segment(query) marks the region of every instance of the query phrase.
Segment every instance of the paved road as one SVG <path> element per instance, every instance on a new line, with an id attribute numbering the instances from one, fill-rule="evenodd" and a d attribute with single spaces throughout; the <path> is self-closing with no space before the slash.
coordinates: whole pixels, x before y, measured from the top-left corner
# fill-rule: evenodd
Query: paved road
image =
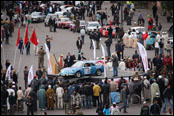
<path id="1" fill-rule="evenodd" d="M 39 46 L 44 45 L 45 41 L 45 38 L 47 34 L 53 37 L 53 41 L 51 43 L 51 53 L 54 53 L 57 59 L 59 59 L 58 58 L 60 54 L 64 54 L 64 56 L 69 52 L 72 54 L 78 55 L 78 52 L 75 44 L 78 36 L 80 36 L 80 34 L 78 33 L 74 33 L 66 29 L 57 29 L 57 33 L 51 32 L 49 32 L 49 28 L 48 27 L 44 27 L 44 23 L 37 23 L 32 25 L 36 30 L 37 37 L 39 40 Z M 16 63 L 15 68 L 18 72 L 19 69 L 19 76 L 18 80 L 19 84 L 22 88 L 24 88 L 24 84 L 23 73 L 24 66 L 28 66 L 29 68 L 33 63 L 34 69 L 34 73 L 37 69 L 38 65 L 38 57 L 34 55 L 34 48 L 32 44 L 31 46 L 31 54 L 30 56 L 26 56 L 24 51 L 24 55 L 21 56 L 21 64 L 18 70 L 18 67 L 20 55 L 19 50 L 17 52 Z M 13 35 L 14 36 L 10 38 L 10 45 L 3 45 L 6 59 L 9 59 L 12 64 L 13 62 L 15 52 L 17 35 L 18 28 L 17 30 L 18 24 L 16 24 L 15 29 Z M 85 43 L 82 49 L 82 52 L 84 52 L 84 56 L 88 59 L 92 59 L 93 57 L 93 51 L 89 49 L 90 44 L 90 40 L 87 34 L 85 37 Z M 129 114 L 134 115 L 139 114 L 141 105 L 134 105 L 136 106 L 131 106 L 128 110 Z M 159 22 L 161 22 L 164 30 L 167 30 L 171 24 L 172 23 L 167 23 L 166 18 L 162 16 L 159 15 Z M 147 14 L 152 13 L 152 11 L 151 10 L 143 9 L 138 9 L 136 10 L 142 12 L 146 21 L 146 28 L 147 26 Z M 125 54 L 126 56 L 130 56 L 134 53 L 135 49 L 131 48 L 126 48 L 125 50 Z M 109 2 L 104 2 L 104 5 L 102 6 L 103 10 L 106 6 L 107 7 L 107 11 L 109 15 L 111 15 L 111 11 L 109 10 L 111 5 Z M 96 114 L 96 109 L 93 109 L 89 110 L 84 110 L 84 113 L 89 115 Z M 64 114 L 64 112 L 55 110 L 53 111 L 48 111 L 48 114 Z M 154 51 L 147 51 L 148 58 L 150 58 L 154 57 Z M 4 67 L 5 67 L 5 63 L 3 57 L 3 52 L 1 48 L 1 62 L 3 66 Z M 111 47 L 111 52 L 114 52 L 115 48 L 114 46 L 115 46 L 116 41 L 114 41 Z M 25 28 L 21 26 L 21 36 L 24 37 Z M 97 56 L 102 56 L 102 52 L 101 50 L 97 50 Z M 137 20 L 137 13 L 136 11 L 134 18 L 133 17 L 133 22 Z M 29 28 L 29 38 L 30 38 L 33 28 Z M 129 25 L 128 27 L 124 21 L 124 28 L 126 31 L 129 27 Z M 106 38 L 101 38 L 101 43 L 105 46 L 104 42 Z M 47 66 L 47 58 L 45 55 L 45 66 Z M 41 112 L 37 112 L 37 114 L 41 114 Z M 113 73 L 111 72 L 108 74 L 110 75 Z M 22 113 L 26 115 L 26 112 Z"/>

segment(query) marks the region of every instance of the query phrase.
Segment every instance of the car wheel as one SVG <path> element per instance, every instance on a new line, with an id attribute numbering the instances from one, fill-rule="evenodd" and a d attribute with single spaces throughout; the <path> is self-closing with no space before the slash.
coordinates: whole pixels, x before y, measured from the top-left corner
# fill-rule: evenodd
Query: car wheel
<path id="1" fill-rule="evenodd" d="M 79 71 L 77 72 L 76 72 L 75 76 L 76 78 L 80 78 L 82 75 L 80 71 Z"/>
<path id="2" fill-rule="evenodd" d="M 97 76 L 101 76 L 102 74 L 102 72 L 99 68 L 96 72 L 96 73 Z"/>

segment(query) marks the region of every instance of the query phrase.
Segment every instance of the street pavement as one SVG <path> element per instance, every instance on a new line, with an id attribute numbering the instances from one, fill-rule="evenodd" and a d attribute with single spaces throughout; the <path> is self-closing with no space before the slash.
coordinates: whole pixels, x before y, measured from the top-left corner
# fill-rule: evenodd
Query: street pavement
<path id="1" fill-rule="evenodd" d="M 39 46 L 44 46 L 46 35 L 48 35 L 54 39 L 51 42 L 51 53 L 55 54 L 57 61 L 58 59 L 60 54 L 64 54 L 64 59 L 68 52 L 72 54 L 78 55 L 78 51 L 76 45 L 76 41 L 80 34 L 71 32 L 69 29 L 57 29 L 57 32 L 49 32 L 49 27 L 45 27 L 43 23 L 34 23 L 32 24 L 30 25 L 29 32 L 29 39 L 30 39 L 33 29 L 34 28 L 36 29 L 36 33 L 37 37 L 39 40 Z M 34 68 L 34 75 L 38 67 L 38 56 L 35 56 L 34 51 L 34 47 L 31 43 L 30 54 L 29 56 L 26 56 L 26 53 L 24 49 L 24 53 L 21 57 L 21 63 L 19 67 L 20 52 L 17 49 L 16 61 L 16 65 L 13 67 L 17 70 L 18 76 L 18 86 L 21 86 L 24 90 L 24 82 L 23 71 L 25 66 L 29 66 L 29 69 L 32 64 Z M 14 32 L 12 37 L 9 38 L 10 45 L 3 45 L 6 60 L 7 59 L 9 59 L 9 61 L 13 64 L 14 57 L 15 53 L 17 36 L 18 28 L 19 24 L 17 24 L 16 23 Z M 90 50 L 90 43 L 89 36 L 85 34 L 85 43 L 82 48 L 82 52 L 84 52 L 84 56 L 88 59 L 92 59 L 93 57 L 93 50 Z M 137 19 L 138 11 L 141 11 L 145 19 L 145 25 L 147 28 L 147 15 L 152 12 L 152 10 L 146 9 L 136 9 L 135 15 L 132 22 L 132 23 L 138 20 Z M 141 105 L 130 105 L 130 106 L 127 111 L 129 115 L 138 115 L 140 112 Z M 168 30 L 172 23 L 167 23 L 166 18 L 166 17 L 159 15 L 159 22 L 161 22 L 163 26 L 163 30 Z M 125 48 L 124 54 L 131 57 L 137 49 L 129 48 Z M 102 9 L 107 8 L 107 14 L 111 15 L 110 7 L 111 5 L 108 1 L 103 3 Z M 64 115 L 64 111 L 55 110 L 53 111 L 47 111 L 48 114 L 57 115 Z M 83 110 L 85 115 L 86 114 L 91 115 L 95 115 L 96 113 L 96 108 L 95 108 L 87 110 Z M 5 63 L 3 54 L 3 50 L 1 47 L 1 62 L 4 69 L 5 67 Z M 147 55 L 149 59 L 154 57 L 154 50 L 150 51 L 147 51 Z M 111 47 L 111 53 L 115 51 L 115 47 L 116 41 L 113 41 L 113 43 Z M 24 37 L 25 29 L 24 27 L 21 27 L 21 37 Z M 101 57 L 102 53 L 101 49 L 97 51 L 97 57 Z M 127 24 L 125 21 L 123 26 L 125 31 L 131 26 L 129 26 L 125 25 Z M 107 39 L 102 37 L 100 43 L 104 45 L 105 48 L 105 46 L 104 41 Z M 45 54 L 44 64 L 46 68 L 47 66 L 47 58 Z M 21 115 L 25 114 L 26 116 L 26 106 L 23 114 L 21 113 L 16 113 L 20 115 Z M 43 112 L 38 112 L 35 114 L 39 115 Z M 112 72 L 108 72 L 109 75 L 112 75 Z M 172 51 L 172 56 L 173 54 L 173 49 Z M 31 28 L 31 25 L 32 25 L 33 28 Z M 87 22 L 88 18 L 86 18 Z M 106 47 L 105 50 L 106 52 Z"/>

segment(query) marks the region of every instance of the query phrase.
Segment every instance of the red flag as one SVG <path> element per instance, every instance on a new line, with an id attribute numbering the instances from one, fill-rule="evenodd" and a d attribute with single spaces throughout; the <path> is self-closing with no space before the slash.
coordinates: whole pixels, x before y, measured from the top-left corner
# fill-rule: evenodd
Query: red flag
<path id="1" fill-rule="evenodd" d="M 32 35 L 30 39 L 30 40 L 36 47 L 38 44 L 38 42 L 35 30 L 34 28 Z"/>
<path id="2" fill-rule="evenodd" d="M 18 29 L 18 35 L 16 45 L 17 47 L 19 45 L 20 37 L 20 26 Z"/>
<path id="3" fill-rule="evenodd" d="M 24 42 L 24 46 L 27 42 L 28 44 L 28 23 L 26 27 Z"/>

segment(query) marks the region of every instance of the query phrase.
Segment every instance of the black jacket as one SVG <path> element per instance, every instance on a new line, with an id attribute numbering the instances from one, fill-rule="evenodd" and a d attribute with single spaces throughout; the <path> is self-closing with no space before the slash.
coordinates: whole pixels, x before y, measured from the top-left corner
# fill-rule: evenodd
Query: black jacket
<path id="1" fill-rule="evenodd" d="M 11 95 L 9 97 L 9 104 L 11 105 L 16 104 L 16 101 L 15 96 Z"/>
<path id="2" fill-rule="evenodd" d="M 64 93 L 63 96 L 63 101 L 65 102 L 69 102 L 71 97 L 70 96 L 69 94 Z"/>
<path id="3" fill-rule="evenodd" d="M 78 39 L 76 42 L 76 45 L 78 49 L 82 49 L 82 41 L 80 39 L 80 44 Z"/>
<path id="4" fill-rule="evenodd" d="M 162 107 L 162 99 L 159 97 L 155 97 L 153 100 L 154 102 L 156 99 L 159 105 L 161 109 Z"/>
<path id="5" fill-rule="evenodd" d="M 160 108 L 159 104 L 153 104 L 150 108 L 150 114 L 156 115 L 160 115 Z"/>
<path id="6" fill-rule="evenodd" d="M 107 82 L 107 84 L 104 84 L 102 88 L 103 95 L 104 94 L 109 94 L 110 90 L 110 86 Z"/>
<path id="7" fill-rule="evenodd" d="M 147 106 L 143 106 L 141 109 L 140 115 L 149 115 L 150 111 L 149 113 L 149 107 Z"/>
<path id="8" fill-rule="evenodd" d="M 117 43 L 115 46 L 115 51 L 120 52 L 122 51 L 122 47 L 120 43 Z"/>
<path id="9" fill-rule="evenodd" d="M 170 90 L 172 89 L 166 88 L 163 93 L 164 98 L 172 99 L 170 98 L 172 98 L 173 92 Z"/>
<path id="10" fill-rule="evenodd" d="M 92 86 L 88 86 L 90 85 L 86 86 L 86 96 L 90 96 L 93 95 L 93 90 Z"/>
<path id="11" fill-rule="evenodd" d="M 105 41 L 106 47 L 110 47 L 111 45 L 111 41 L 109 40 L 107 40 Z"/>

